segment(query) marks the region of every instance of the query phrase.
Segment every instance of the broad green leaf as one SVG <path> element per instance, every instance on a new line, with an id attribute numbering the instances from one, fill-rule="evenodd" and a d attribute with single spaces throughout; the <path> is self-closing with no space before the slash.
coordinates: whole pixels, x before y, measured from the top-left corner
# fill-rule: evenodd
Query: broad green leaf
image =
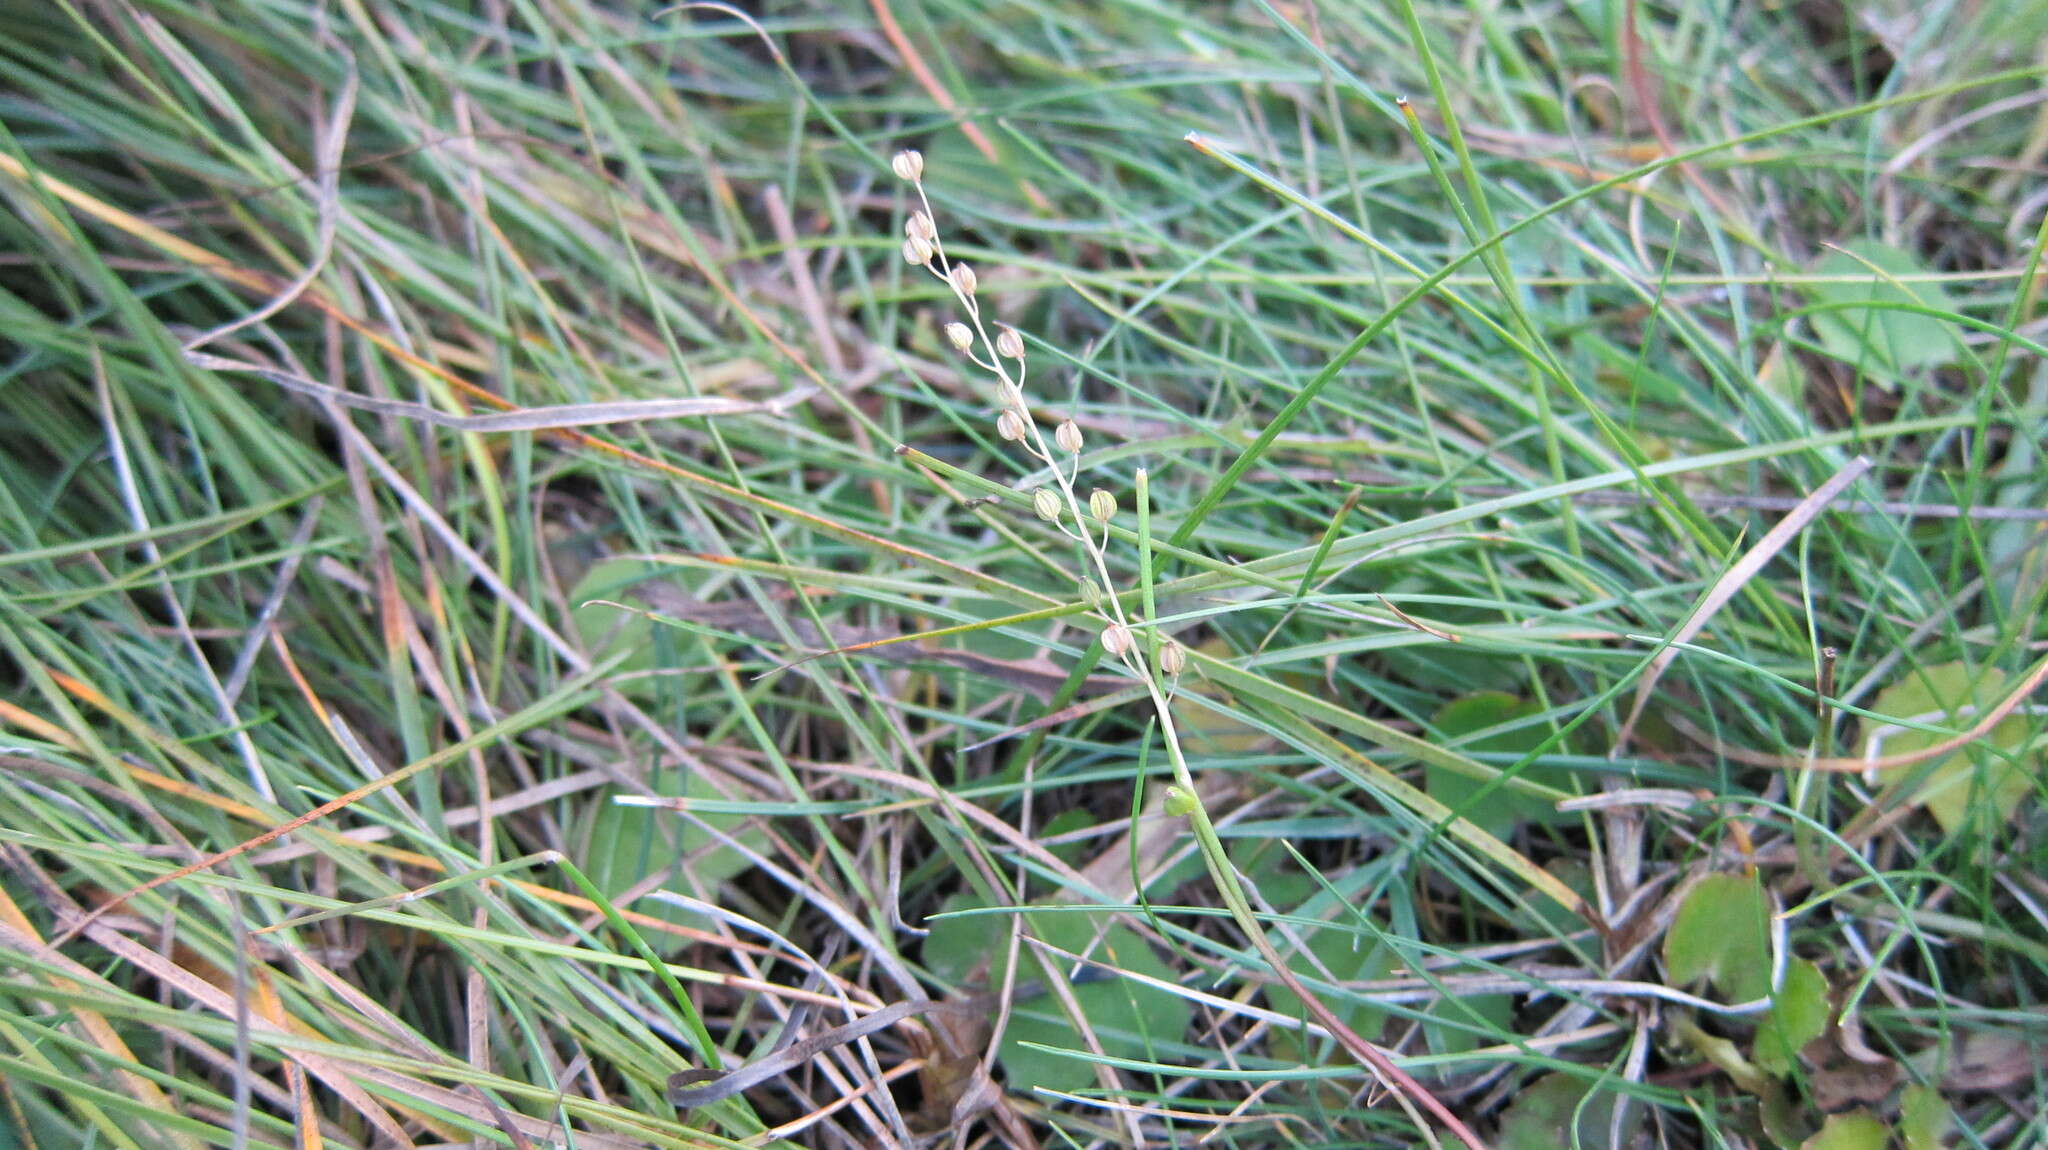
<path id="1" fill-rule="evenodd" d="M 1235 703 L 1231 694 L 1205 679 L 1187 678 L 1172 706 L 1173 719 L 1182 734 L 1187 751 L 1205 754 L 1229 755 L 1250 753 L 1271 746 L 1270 733 L 1185 697 L 1190 694 L 1198 694 L 1229 705 Z M 1195 652 L 1221 660 L 1232 656 L 1228 646 L 1221 638 L 1212 638 L 1196 646 Z"/>
<path id="2" fill-rule="evenodd" d="M 1758 1120 L 1769 1141 L 1786 1150 L 1791 1150 L 1802 1142 L 1811 1128 L 1807 1115 L 1810 1109 L 1779 1081 L 1764 1076 L 1752 1069 L 1758 1080 L 1749 1084 L 1738 1083 L 1756 1095 Z"/>
<path id="3" fill-rule="evenodd" d="M 1234 865 L 1264 901 L 1292 916 L 1327 919 L 1336 911 L 1337 926 L 1327 929 L 1290 925 L 1289 930 L 1302 936 L 1308 955 L 1297 955 L 1289 964 L 1300 975 L 1317 978 L 1331 977 L 1341 982 L 1363 982 L 1387 977 L 1394 957 L 1370 937 L 1353 930 L 1350 908 L 1340 907 L 1318 881 L 1302 871 L 1277 840 L 1269 838 L 1234 839 L 1228 849 Z M 1384 1018 L 1384 1010 L 1360 999 L 1331 994 L 1323 1002 L 1348 1026 L 1363 1033 L 1376 1033 Z M 1276 1032 L 1273 1039 L 1299 1054 L 1291 1033 Z"/>
<path id="4" fill-rule="evenodd" d="M 1785 343 L 1779 342 L 1774 344 L 1759 366 L 1756 383 L 1761 387 L 1789 405 L 1798 405 L 1805 393 L 1806 374 L 1797 356 L 1789 353 Z"/>
<path id="5" fill-rule="evenodd" d="M 1758 879 L 1753 875 L 1716 874 L 1707 876 L 1690 892 L 1666 935 L 1664 953 L 1666 967 L 1672 984 L 1681 986 L 1705 980 L 1731 1002 L 1751 1001 L 1765 995 L 1769 990 L 1768 911 Z"/>
<path id="6" fill-rule="evenodd" d="M 1235 692 L 1256 701 L 1251 708 L 1289 742 L 1327 762 L 1371 792 L 1427 820 L 1444 823 L 1446 833 L 1567 908 L 1577 910 L 1585 900 L 1507 844 L 1462 819 L 1452 819 L 1453 812 L 1416 785 L 1311 724 L 1321 720 L 1432 764 L 1463 767 L 1483 779 L 1501 774 L 1419 738 L 1220 661 L 1198 657 L 1201 673 L 1224 682 Z M 1566 793 L 1516 778 L 1505 783 L 1555 800 L 1569 797 Z"/>
<path id="7" fill-rule="evenodd" d="M 1518 1092 L 1501 1119 L 1500 1133 L 1494 1145 L 1501 1150 L 1611 1150 L 1611 1123 L 1617 1096 L 1612 1090 L 1591 1090 L 1586 1082 L 1569 1075 L 1555 1073 L 1546 1075 Z M 1622 1144 L 1627 1146 L 1634 1123 L 1624 1130 Z"/>
<path id="8" fill-rule="evenodd" d="M 1924 806 L 1945 832 L 1953 835 L 1969 823 L 1974 805 L 1983 804 L 1981 814 L 1989 826 L 2010 819 L 2040 774 L 2048 749 L 2038 737 L 2029 741 L 2035 719 L 2019 713 L 1995 725 L 1981 744 L 2011 753 L 2010 758 L 1964 749 L 1937 760 L 1911 800 Z M 1995 668 L 1974 673 L 1965 663 L 1953 662 L 1923 669 L 1879 693 L 1872 708 L 1884 714 L 1950 728 L 1969 727 L 1978 708 L 2002 697 L 2006 676 Z M 1882 754 L 1906 754 L 1931 746 L 1949 737 L 1935 732 L 1892 729 L 1882 741 Z M 1904 777 L 1929 768 L 1916 766 L 1895 768 L 1891 777 Z"/>
<path id="9" fill-rule="evenodd" d="M 1036 831 L 1036 837 L 1041 841 L 1053 839 L 1094 826 L 1096 822 L 1094 815 L 1084 808 L 1074 808 L 1060 813 L 1046 820 Z M 1088 846 L 1087 841 L 1077 839 L 1064 842 L 1045 842 L 1046 847 L 1054 856 L 1071 865 L 1078 863 Z"/>
<path id="10" fill-rule="evenodd" d="M 1097 967 L 1083 967 L 1089 979 L 1073 986 L 1074 997 L 1106 1054 L 1133 1059 L 1157 1058 L 1159 1044 L 1179 1043 L 1193 1014 L 1189 1003 L 1178 995 L 1131 979 L 1109 976 Z M 1027 1042 L 1087 1054 L 1086 1044 L 1057 1001 L 1043 990 L 1018 996 L 997 1052 L 1009 1090 L 1027 1094 L 1036 1087 L 1064 1091 L 1084 1089 L 1096 1082 L 1091 1066 L 1079 1059 L 1028 1047 Z M 951 982 L 999 984 L 1005 977 L 1010 950 L 1008 916 L 981 915 L 935 920 L 923 944 L 923 963 L 937 976 Z M 1172 971 L 1141 938 L 1124 926 L 1110 926 L 1099 944 L 1095 940 L 1105 915 L 1063 911 L 1028 916 L 1033 935 L 1054 946 L 1160 980 L 1173 981 Z M 1037 982 L 1041 971 L 1020 942 L 1017 981 L 1021 988 Z M 950 913 L 980 905 L 963 893 L 948 900 L 943 909 Z"/>
<path id="11" fill-rule="evenodd" d="M 666 809 L 620 806 L 607 801 L 593 807 L 580 854 L 586 875 L 609 897 L 621 895 L 660 870 L 676 868 L 661 888 L 700 898 L 753 865 L 745 855 L 718 842 L 709 832 Z M 680 771 L 663 772 L 652 785 L 657 794 L 704 799 L 725 797 L 695 773 L 683 784 Z M 767 835 L 761 828 L 741 829 L 747 815 L 707 813 L 697 816 L 754 850 L 767 850 Z M 674 923 L 702 925 L 703 916 L 657 900 L 636 901 L 630 908 Z M 673 936 L 650 934 L 650 942 L 659 947 Z"/>
<path id="12" fill-rule="evenodd" d="M 1317 929 L 1307 935 L 1306 945 L 1318 963 L 1339 981 L 1364 982 L 1387 978 L 1393 964 L 1393 956 L 1383 945 L 1352 930 L 1340 929 Z M 1385 1010 L 1359 998 L 1341 997 L 1333 994 L 1324 997 L 1324 1002 L 1346 1026 L 1363 1034 L 1377 1033 L 1384 1020 Z M 1308 973 L 1313 969 L 1307 961 L 1294 963 L 1295 970 Z"/>
<path id="13" fill-rule="evenodd" d="M 1445 1021 L 1439 1024 L 1424 1023 L 1423 1030 L 1426 1044 L 1433 1053 L 1440 1055 L 1461 1054 L 1502 1040 L 1501 1036 L 1515 1034 L 1513 996 L 1487 994 L 1439 998 L 1428 1007 L 1425 1014 Z"/>
<path id="14" fill-rule="evenodd" d="M 1914 371 L 1946 365 L 1955 359 L 1960 344 L 1953 324 L 1927 315 L 1886 306 L 1881 308 L 1851 307 L 1811 315 L 1812 327 L 1828 353 L 1845 362 L 1886 373 Z M 1955 303 L 1939 283 L 1909 281 L 1928 272 L 1915 258 L 1888 245 L 1858 240 L 1826 253 L 1813 268 L 1816 275 L 1839 277 L 1837 282 L 1809 285 L 1804 291 L 1814 305 L 1864 304 L 1903 305 L 1955 312 Z"/>
<path id="15" fill-rule="evenodd" d="M 1907 1150 L 1941 1150 L 1953 1124 L 1953 1113 L 1936 1088 L 1924 1085 L 1914 1085 L 1906 1088 L 1902 1095 L 1898 1132 Z"/>
<path id="16" fill-rule="evenodd" d="M 1801 1143 L 1801 1150 L 1885 1150 L 1889 1140 L 1889 1132 L 1883 1123 L 1867 1111 L 1859 1109 L 1848 1113 L 1828 1116 L 1819 1132 Z"/>
<path id="17" fill-rule="evenodd" d="M 1526 890 L 1522 905 L 1515 909 L 1516 918 L 1538 932 L 1563 936 L 1584 928 L 1585 921 L 1531 887 Z M 1597 891 L 1590 868 L 1580 861 L 1572 858 L 1558 858 L 1547 861 L 1542 869 L 1591 905 L 1597 903 Z"/>
<path id="18" fill-rule="evenodd" d="M 1802 959 L 1794 959 L 1788 965 L 1784 982 L 1774 999 L 1772 1008 L 1758 1028 L 1752 1051 L 1753 1061 L 1766 1072 L 1783 1077 L 1792 1070 L 1799 1050 L 1826 1031 L 1831 1012 L 1828 981 L 1817 964 Z"/>
<path id="19" fill-rule="evenodd" d="M 618 671 L 625 685 L 645 682 L 634 674 L 652 669 L 656 664 L 653 622 L 645 616 L 594 601 L 631 602 L 627 597 L 634 585 L 650 578 L 675 577 L 679 571 L 644 559 L 612 558 L 595 563 L 566 595 L 571 611 L 571 631 L 584 651 L 597 658 L 619 650 L 630 652 Z"/>
<path id="20" fill-rule="evenodd" d="M 1681 404 L 1686 400 L 1687 386 L 1681 381 L 1656 369 L 1654 362 L 1646 362 L 1638 351 L 1621 347 L 1598 333 L 1587 332 L 1577 335 L 1573 345 L 1589 354 L 1597 363 L 1594 373 L 1594 380 L 1625 404 Z"/>
<path id="21" fill-rule="evenodd" d="M 1425 765 L 1425 781 L 1429 794 L 1496 838 L 1507 839 L 1520 821 L 1555 822 L 1561 818 L 1552 803 L 1505 786 L 1494 787 L 1485 797 L 1474 801 L 1487 783 L 1437 765 Z M 1431 719 L 1431 724 L 1446 740 L 1454 740 L 1536 714 L 1539 709 L 1534 703 L 1503 692 L 1472 693 L 1447 702 Z M 1461 742 L 1457 748 L 1464 753 L 1500 753 L 1525 754 L 1540 744 L 1548 732 L 1532 725 Z"/>

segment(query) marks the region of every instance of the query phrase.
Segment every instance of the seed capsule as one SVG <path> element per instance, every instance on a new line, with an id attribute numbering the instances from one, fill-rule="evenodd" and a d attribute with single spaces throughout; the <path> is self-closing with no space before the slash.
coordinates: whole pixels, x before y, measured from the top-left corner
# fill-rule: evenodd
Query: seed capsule
<path id="1" fill-rule="evenodd" d="M 1090 513 L 1099 523 L 1106 524 L 1114 517 L 1117 509 L 1116 501 L 1113 495 L 1104 489 L 1098 488 L 1091 491 L 1088 501 Z"/>
<path id="2" fill-rule="evenodd" d="M 936 227 L 930 215 L 920 209 L 912 213 L 905 222 L 905 231 L 907 236 L 931 241 L 936 235 Z"/>
<path id="3" fill-rule="evenodd" d="M 1061 505 L 1059 497 L 1049 488 L 1040 488 L 1034 495 L 1034 510 L 1040 518 L 1048 522 L 1058 522 L 1061 516 Z"/>
<path id="4" fill-rule="evenodd" d="M 1062 451 L 1077 455 L 1083 448 L 1083 437 L 1078 425 L 1070 419 L 1061 422 L 1057 427 L 1055 433 L 1055 441 Z M 1091 508 L 1093 501 L 1091 495 Z"/>
<path id="5" fill-rule="evenodd" d="M 906 262 L 914 266 L 928 266 L 934 257 L 935 252 L 930 243 L 919 237 L 911 236 L 904 241 L 901 251 Z"/>
<path id="6" fill-rule="evenodd" d="M 1188 817 L 1194 813 L 1199 804 L 1196 797 L 1180 787 L 1170 785 L 1165 790 L 1162 804 L 1166 814 L 1175 817 Z"/>
<path id="7" fill-rule="evenodd" d="M 1013 329 L 1005 328 L 995 337 L 995 347 L 998 353 L 1007 358 L 1021 360 L 1024 356 L 1024 346 L 1020 334 Z"/>
<path id="8" fill-rule="evenodd" d="M 1010 442 L 1020 441 L 1024 437 L 1025 428 L 1021 418 L 1014 411 L 1006 410 L 997 417 L 996 427 L 1001 438 Z"/>
<path id="9" fill-rule="evenodd" d="M 1080 588 L 1083 600 L 1091 609 L 1100 609 L 1104 599 L 1104 593 L 1101 587 L 1090 578 L 1084 576 L 1080 582 Z"/>
<path id="10" fill-rule="evenodd" d="M 891 168 L 897 177 L 906 181 L 915 182 L 921 179 L 924 166 L 924 161 L 920 152 L 913 149 L 905 149 L 895 154 L 891 161 Z"/>
<path id="11" fill-rule="evenodd" d="M 1112 624 L 1102 632 L 1101 641 L 1105 651 L 1113 657 L 1121 658 L 1133 646 L 1133 637 L 1128 627 L 1121 624 Z"/>
<path id="12" fill-rule="evenodd" d="M 1158 660 L 1161 671 L 1171 677 L 1178 677 L 1185 667 L 1187 655 L 1184 646 L 1173 640 L 1167 640 L 1161 647 L 1158 654 Z"/>
<path id="13" fill-rule="evenodd" d="M 977 285 L 977 276 L 971 266 L 963 263 L 954 265 L 951 272 L 951 281 L 956 290 L 963 296 L 972 296 L 975 292 Z"/>
<path id="14" fill-rule="evenodd" d="M 966 324 L 957 322 L 945 324 L 944 333 L 949 341 L 957 350 L 965 352 L 971 349 L 974 343 L 974 333 Z"/>

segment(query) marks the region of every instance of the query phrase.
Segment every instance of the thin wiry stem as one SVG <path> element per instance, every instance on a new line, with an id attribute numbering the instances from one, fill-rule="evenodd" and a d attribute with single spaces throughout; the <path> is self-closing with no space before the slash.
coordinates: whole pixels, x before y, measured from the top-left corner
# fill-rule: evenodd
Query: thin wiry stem
<path id="1" fill-rule="evenodd" d="M 1142 684 L 1158 719 L 1180 804 L 1184 806 L 1206 868 L 1233 919 L 1280 980 L 1297 996 L 1316 1020 L 1386 1086 L 1433 1146 L 1435 1137 L 1417 1104 L 1475 1150 L 1485 1146 L 1468 1126 L 1368 1040 L 1349 1028 L 1296 977 L 1261 926 L 1235 869 L 1201 801 L 1171 708 L 1170 686 L 1164 687 L 1145 654 L 1157 646 L 1129 641 L 1134 626 L 1118 595 L 1104 595 L 1096 612 L 1126 638 L 1114 644 L 1104 641 L 1103 648 Z M 985 362 L 970 349 L 975 346 L 995 348 L 973 288 L 974 280 L 950 260 L 935 224 L 926 229 L 933 256 L 924 268 L 945 283 L 967 317 L 977 342 L 965 351 L 970 360 L 996 376 L 1005 411 L 1014 413 L 1022 434 L 1019 446 L 1047 467 L 1076 526 L 1070 532 L 1062 521 L 1054 524 L 1061 533 L 1077 541 L 1103 588 L 1113 587 L 1106 550 L 1110 536 L 1106 516 L 1100 542 L 1087 525 L 1092 514 L 1076 494 L 1080 452 L 1071 452 L 1070 467 L 1062 468 L 1024 396 L 1022 358 L 1014 378 L 1000 353 Z M 920 177 L 912 179 L 926 221 L 936 219 Z"/>

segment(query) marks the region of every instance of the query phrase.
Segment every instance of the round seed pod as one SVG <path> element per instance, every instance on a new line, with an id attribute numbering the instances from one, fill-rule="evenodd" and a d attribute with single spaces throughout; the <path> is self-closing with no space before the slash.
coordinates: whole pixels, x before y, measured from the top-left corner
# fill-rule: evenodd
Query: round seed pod
<path id="1" fill-rule="evenodd" d="M 1077 424 L 1069 418 L 1058 425 L 1055 432 L 1055 442 L 1063 450 L 1071 454 L 1078 454 L 1083 448 L 1083 436 Z"/>
<path id="2" fill-rule="evenodd" d="M 1121 658 L 1132 647 L 1134 640 L 1129 628 L 1121 624 L 1112 624 L 1102 632 L 1101 640 L 1105 651 L 1113 657 Z"/>
<path id="3" fill-rule="evenodd" d="M 1061 516 L 1061 504 L 1058 495 L 1048 488 L 1040 488 L 1034 495 L 1033 499 L 1035 511 L 1040 518 L 1048 522 L 1058 522 Z"/>
<path id="4" fill-rule="evenodd" d="M 1171 677 L 1178 677 L 1185 668 L 1187 656 L 1185 647 L 1177 641 L 1167 640 L 1161 647 L 1158 654 L 1158 660 L 1161 671 Z"/>
<path id="5" fill-rule="evenodd" d="M 891 169 L 897 177 L 906 181 L 915 182 L 921 179 L 924 166 L 924 161 L 921 152 L 914 149 L 905 149 L 895 154 L 891 161 Z"/>
<path id="6" fill-rule="evenodd" d="M 1091 515 L 1100 523 L 1106 524 L 1115 516 L 1117 505 L 1114 496 L 1104 489 L 1096 488 L 1089 495 L 1088 504 Z"/>
<path id="7" fill-rule="evenodd" d="M 974 333 L 966 324 L 957 322 L 946 323 L 943 330 L 946 337 L 955 349 L 964 352 L 970 350 L 974 344 Z"/>

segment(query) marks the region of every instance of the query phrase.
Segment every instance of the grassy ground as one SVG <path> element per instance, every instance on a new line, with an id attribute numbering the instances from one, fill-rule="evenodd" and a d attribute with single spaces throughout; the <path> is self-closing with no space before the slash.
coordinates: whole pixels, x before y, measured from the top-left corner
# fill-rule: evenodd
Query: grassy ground
<path id="1" fill-rule="evenodd" d="M 57 0 L 0 14 L 0 1145 L 117 1147 L 1129 1145 L 1928 1148 L 2048 1145 L 2048 838 L 2041 683 L 2048 674 L 2048 389 L 2040 264 L 2048 167 L 2048 10 L 2031 1 L 1010 3 L 832 0 L 675 10 L 582 0 Z M 907 229 L 977 275 L 971 294 L 902 255 Z M 904 147 L 923 150 L 920 183 L 891 171 Z"/>

